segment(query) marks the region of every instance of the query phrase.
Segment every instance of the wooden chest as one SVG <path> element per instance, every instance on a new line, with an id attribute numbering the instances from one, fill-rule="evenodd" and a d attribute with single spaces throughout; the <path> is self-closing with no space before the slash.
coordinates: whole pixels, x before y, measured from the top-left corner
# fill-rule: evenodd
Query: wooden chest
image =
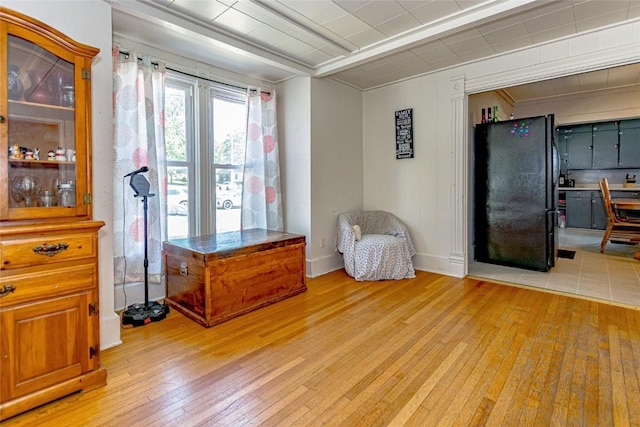
<path id="1" fill-rule="evenodd" d="M 204 326 L 209 327 L 245 313 L 306 291 L 305 260 L 305 236 L 262 229 L 251 229 L 242 231 L 172 240 L 163 243 L 163 255 L 165 259 L 167 304 Z"/>

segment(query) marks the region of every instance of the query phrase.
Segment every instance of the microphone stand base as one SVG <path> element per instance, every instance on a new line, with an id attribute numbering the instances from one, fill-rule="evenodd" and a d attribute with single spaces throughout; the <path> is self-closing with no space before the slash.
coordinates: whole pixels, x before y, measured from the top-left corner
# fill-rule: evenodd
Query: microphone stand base
<path id="1" fill-rule="evenodd" d="M 137 303 L 129 306 L 122 314 L 122 324 L 124 325 L 143 326 L 153 322 L 159 321 L 165 318 L 170 311 L 169 306 L 153 301 L 151 301 L 146 304 Z"/>

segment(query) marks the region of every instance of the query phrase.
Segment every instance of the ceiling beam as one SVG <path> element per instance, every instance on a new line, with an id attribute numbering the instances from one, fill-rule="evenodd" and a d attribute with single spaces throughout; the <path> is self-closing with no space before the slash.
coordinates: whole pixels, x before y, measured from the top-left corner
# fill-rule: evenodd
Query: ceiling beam
<path id="1" fill-rule="evenodd" d="M 297 29 L 314 38 L 333 47 L 344 55 L 350 54 L 351 50 L 336 41 L 318 32 L 294 18 L 290 16 L 284 11 L 278 9 L 278 2 L 259 0 L 249 0 L 249 4 L 253 5 L 254 7 L 259 8 L 261 12 L 292 25 Z"/>
<path id="2" fill-rule="evenodd" d="M 241 55 L 246 56 L 277 68 L 299 75 L 310 75 L 314 73 L 314 68 L 261 46 L 254 44 L 220 29 L 215 29 L 187 16 L 174 11 L 170 11 L 154 3 L 143 0 L 139 1 L 123 0 L 111 0 L 111 5 L 113 9 L 131 16 L 193 37 L 201 38 L 207 42 Z"/>
<path id="3" fill-rule="evenodd" d="M 469 29 L 487 22 L 525 11 L 540 5 L 540 0 L 490 0 L 472 8 L 466 9 L 442 20 L 436 21 L 423 25 L 419 29 L 387 39 L 383 42 L 362 49 L 345 58 L 330 61 L 317 67 L 314 77 L 323 77 L 376 60 L 395 53 Z"/>

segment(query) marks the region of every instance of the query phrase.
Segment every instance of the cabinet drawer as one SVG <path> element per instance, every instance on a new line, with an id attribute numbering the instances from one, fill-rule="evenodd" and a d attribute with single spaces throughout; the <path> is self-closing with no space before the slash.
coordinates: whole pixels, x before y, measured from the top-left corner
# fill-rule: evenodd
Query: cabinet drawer
<path id="1" fill-rule="evenodd" d="M 590 124 L 586 124 L 584 125 L 562 126 L 557 128 L 557 131 L 560 135 L 576 133 L 591 133 L 592 131 L 592 125 Z"/>
<path id="2" fill-rule="evenodd" d="M 619 198 L 639 199 L 640 197 L 640 192 L 632 191 L 611 191 L 610 194 L 612 199 Z"/>
<path id="3" fill-rule="evenodd" d="M 95 234 L 89 233 L 84 234 L 65 235 L 27 239 L 8 240 L 0 243 L 2 262 L 1 270 L 5 270 L 31 266 L 44 265 L 67 261 L 96 257 L 97 253 Z"/>
<path id="4" fill-rule="evenodd" d="M 619 127 L 621 130 L 628 129 L 640 128 L 640 119 L 630 119 L 626 120 L 621 120 L 619 124 Z"/>
<path id="5" fill-rule="evenodd" d="M 618 122 L 613 121 L 615 122 L 607 122 L 593 123 L 592 128 L 594 132 L 605 131 L 618 131 Z"/>
<path id="6" fill-rule="evenodd" d="M 51 297 L 94 287 L 94 278 L 97 274 L 95 264 L 84 264 L 78 266 L 61 268 L 44 272 L 36 272 L 24 274 L 5 274 L 0 279 L 0 307 L 4 307 L 33 300 Z"/>
<path id="7" fill-rule="evenodd" d="M 576 199 L 587 198 L 591 198 L 598 195 L 600 193 L 587 190 L 574 190 L 572 191 L 567 191 L 566 193 L 567 199 Z"/>

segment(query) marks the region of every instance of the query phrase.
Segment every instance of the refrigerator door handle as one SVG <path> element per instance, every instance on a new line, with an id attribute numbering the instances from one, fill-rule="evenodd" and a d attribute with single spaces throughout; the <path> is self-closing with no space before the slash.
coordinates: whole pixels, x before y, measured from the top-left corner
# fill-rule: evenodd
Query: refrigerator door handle
<path id="1" fill-rule="evenodd" d="M 558 150 L 555 143 L 552 143 L 553 159 L 553 169 L 552 167 L 553 173 L 553 184 L 554 188 L 557 187 L 557 183 L 559 179 L 560 171 L 560 158 Z"/>
<path id="2" fill-rule="evenodd" d="M 549 210 L 547 214 L 547 232 L 548 232 L 546 245 L 547 263 L 547 267 L 550 268 L 555 266 L 555 260 L 557 256 L 558 236 L 557 223 L 559 214 L 559 210 Z"/>

